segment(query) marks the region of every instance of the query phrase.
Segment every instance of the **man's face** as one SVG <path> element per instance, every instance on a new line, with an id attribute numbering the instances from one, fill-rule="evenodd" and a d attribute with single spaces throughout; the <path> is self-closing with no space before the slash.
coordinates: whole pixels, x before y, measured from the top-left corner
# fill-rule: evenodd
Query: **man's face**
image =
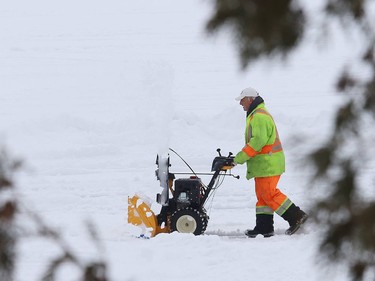
<path id="1" fill-rule="evenodd" d="M 250 97 L 245 97 L 240 100 L 240 104 L 243 108 L 243 110 L 247 112 L 251 104 L 254 100 L 254 98 Z"/>

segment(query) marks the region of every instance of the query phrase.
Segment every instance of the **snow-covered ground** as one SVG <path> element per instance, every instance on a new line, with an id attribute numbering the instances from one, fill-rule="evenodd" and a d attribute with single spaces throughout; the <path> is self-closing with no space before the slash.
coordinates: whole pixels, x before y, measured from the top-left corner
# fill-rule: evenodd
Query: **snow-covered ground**
<path id="1" fill-rule="evenodd" d="M 219 146 L 224 154 L 237 152 L 243 146 L 244 112 L 234 99 L 242 89 L 250 85 L 259 90 L 277 123 L 287 157 L 287 170 L 278 186 L 297 204 L 307 211 L 311 207 L 313 198 L 319 191 L 311 190 L 308 184 L 311 174 L 303 161 L 308 152 L 327 136 L 331 127 L 330 118 L 341 99 L 332 88 L 339 68 L 354 56 L 342 42 L 339 31 L 333 48 L 325 50 L 325 45 L 309 38 L 290 60 L 275 63 L 263 62 L 252 65 L 246 72 L 241 72 L 237 55 L 228 35 L 207 38 L 203 26 L 210 13 L 209 3 L 201 1 L 131 1 L 109 0 L 23 1 L 4 2 L 0 8 L 0 127 L 1 143 L 6 145 L 13 154 L 24 159 L 25 167 L 17 182 L 19 199 L 29 208 L 38 211 L 47 222 L 58 229 L 68 241 L 77 246 L 76 252 L 83 258 L 92 259 L 98 257 L 98 251 L 90 240 L 84 225 L 88 219 L 97 226 L 105 250 L 101 254 L 109 263 L 111 280 L 205 280 L 286 280 L 290 281 L 345 280 L 345 270 L 326 272 L 318 254 L 319 233 L 310 223 L 300 234 L 290 237 L 283 235 L 288 223 L 275 216 L 276 237 L 269 238 L 244 239 L 240 234 L 255 223 L 255 198 L 253 181 L 245 181 L 245 166 L 236 167 L 232 172 L 241 176 L 239 180 L 227 177 L 209 205 L 210 221 L 205 235 L 197 236 L 176 233 L 159 235 L 153 239 L 145 240 L 134 238 L 134 228 L 127 224 L 127 196 L 140 191 L 153 199 L 160 188 L 154 174 L 156 154 L 170 145 L 198 172 L 208 172 Z M 43 274 L 48 258 L 57 254 L 59 250 L 51 243 L 32 238 L 23 240 L 18 249 L 17 281 L 35 281 Z M 175 155 L 171 155 L 171 172 L 189 171 Z M 58 280 L 76 280 L 74 268 L 63 268 Z M 156 212 L 159 207 L 155 202 L 153 208 Z M 312 35 L 319 33 L 317 26 Z"/>

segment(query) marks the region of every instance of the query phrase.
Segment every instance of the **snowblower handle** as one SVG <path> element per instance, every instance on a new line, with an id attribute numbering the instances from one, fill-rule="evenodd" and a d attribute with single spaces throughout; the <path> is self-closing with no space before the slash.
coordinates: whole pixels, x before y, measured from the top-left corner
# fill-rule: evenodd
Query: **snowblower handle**
<path id="1" fill-rule="evenodd" d="M 221 153 L 221 149 L 219 148 L 218 147 L 217 151 L 220 157 L 222 156 Z"/>
<path id="2" fill-rule="evenodd" d="M 229 157 L 223 156 L 218 156 L 214 158 L 212 165 L 211 171 L 215 172 L 216 171 L 223 171 L 230 170 L 233 166 L 234 168 L 233 161 L 234 157 L 232 156 L 227 156 Z"/>

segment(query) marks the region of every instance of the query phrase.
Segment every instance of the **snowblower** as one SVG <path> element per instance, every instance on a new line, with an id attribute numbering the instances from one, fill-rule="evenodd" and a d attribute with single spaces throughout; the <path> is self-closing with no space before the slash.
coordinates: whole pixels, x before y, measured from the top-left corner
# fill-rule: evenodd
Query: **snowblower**
<path id="1" fill-rule="evenodd" d="M 139 195 L 128 197 L 128 223 L 141 227 L 148 232 L 151 238 L 160 233 L 169 233 L 175 231 L 182 233 L 191 233 L 195 235 L 199 235 L 203 234 L 207 227 L 209 217 L 205 208 L 205 204 L 213 193 L 221 184 L 220 178 L 223 176 L 230 176 L 239 179 L 239 177 L 227 172 L 234 166 L 232 152 L 227 156 L 222 156 L 219 149 L 217 149 L 219 156 L 214 158 L 211 169 L 211 173 L 196 173 L 183 158 L 170 148 L 188 167 L 192 173 L 169 173 L 169 167 L 171 166 L 169 154 L 164 157 L 158 155 L 156 161 L 157 168 L 155 172 L 157 178 L 160 182 L 160 186 L 164 189 L 156 195 L 156 202 L 162 205 L 160 214 L 156 215 L 151 209 L 151 202 Z M 213 175 L 207 186 L 200 180 L 199 175 Z M 175 178 L 176 174 L 181 175 L 192 175 L 188 178 Z"/>

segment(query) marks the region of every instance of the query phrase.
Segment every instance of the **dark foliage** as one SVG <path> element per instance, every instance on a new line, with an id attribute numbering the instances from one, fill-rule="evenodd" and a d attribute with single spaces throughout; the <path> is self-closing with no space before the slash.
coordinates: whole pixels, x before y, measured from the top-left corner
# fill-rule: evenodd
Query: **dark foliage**
<path id="1" fill-rule="evenodd" d="M 248 63 L 259 58 L 277 55 L 284 56 L 291 50 L 297 46 L 301 39 L 303 34 L 305 19 L 303 11 L 296 5 L 295 1 L 289 0 L 247 0 L 239 0 L 235 1 L 231 0 L 216 0 L 214 14 L 206 26 L 207 30 L 212 33 L 225 25 L 230 27 L 234 37 L 235 43 L 238 45 L 241 58 L 242 66 L 246 67 Z"/>
<path id="2" fill-rule="evenodd" d="M 315 177 L 329 184 L 331 188 L 329 197 L 316 203 L 315 213 L 318 223 L 327 226 L 325 236 L 320 248 L 330 261 L 348 263 L 353 280 L 364 280 L 366 273 L 375 273 L 375 199 L 361 196 L 361 191 L 364 187 L 360 185 L 361 170 L 364 164 L 365 154 L 374 155 L 375 150 L 370 147 L 364 147 L 363 140 L 367 138 L 368 131 L 361 126 L 366 116 L 375 117 L 375 76 L 363 83 L 356 79 L 349 78 L 351 84 L 348 88 L 346 82 L 339 82 L 347 79 L 348 75 L 344 74 L 337 84 L 338 90 L 344 92 L 352 92 L 352 85 L 360 85 L 355 96 L 337 110 L 335 122 L 335 129 L 327 142 L 319 149 L 312 153 L 311 158 L 317 171 Z M 355 152 L 344 158 L 343 148 L 347 147 L 349 142 Z M 373 70 L 375 75 L 375 65 L 372 59 L 365 56 L 367 62 Z M 333 168 L 339 176 L 331 176 Z"/>
<path id="3" fill-rule="evenodd" d="M 352 17 L 352 20 L 358 20 L 364 17 L 365 13 L 364 12 L 364 8 L 366 0 L 328 0 L 325 8 L 327 13 L 332 15 L 336 15 L 341 17 L 345 17 L 348 16 Z"/>
<path id="4" fill-rule="evenodd" d="M 15 215 L 17 211 L 17 203 L 13 191 L 13 182 L 12 175 L 20 166 L 20 162 L 11 160 L 5 152 L 1 150 L 0 153 L 0 280 L 5 281 L 9 281 L 13 280 L 14 271 L 16 260 L 15 246 L 17 241 L 15 234 Z"/>
<path id="5" fill-rule="evenodd" d="M 0 281 L 14 281 L 14 271 L 17 261 L 17 257 L 15 249 L 18 241 L 22 239 L 31 239 L 31 236 L 51 241 L 60 248 L 60 254 L 52 260 L 47 268 L 42 280 L 45 281 L 52 281 L 56 280 L 56 274 L 64 265 L 68 264 L 76 266 L 81 273 L 80 281 L 108 281 L 106 270 L 106 264 L 102 258 L 95 258 L 94 261 L 88 262 L 83 261 L 73 252 L 79 245 L 69 246 L 58 232 L 44 223 L 42 219 L 34 212 L 22 208 L 22 204 L 16 198 L 14 191 L 14 182 L 13 178 L 14 172 L 21 167 L 21 162 L 12 160 L 5 151 L 0 151 Z M 23 227 L 19 225 L 16 232 L 16 217 L 22 215 L 35 225 L 36 229 L 36 233 L 32 233 L 27 229 L 19 229 Z M 100 245 L 98 236 L 94 227 L 89 223 L 87 228 L 94 245 L 96 245 L 99 255 L 102 251 L 102 246 Z M 28 233 L 28 235 L 22 235 L 19 233 Z"/>

